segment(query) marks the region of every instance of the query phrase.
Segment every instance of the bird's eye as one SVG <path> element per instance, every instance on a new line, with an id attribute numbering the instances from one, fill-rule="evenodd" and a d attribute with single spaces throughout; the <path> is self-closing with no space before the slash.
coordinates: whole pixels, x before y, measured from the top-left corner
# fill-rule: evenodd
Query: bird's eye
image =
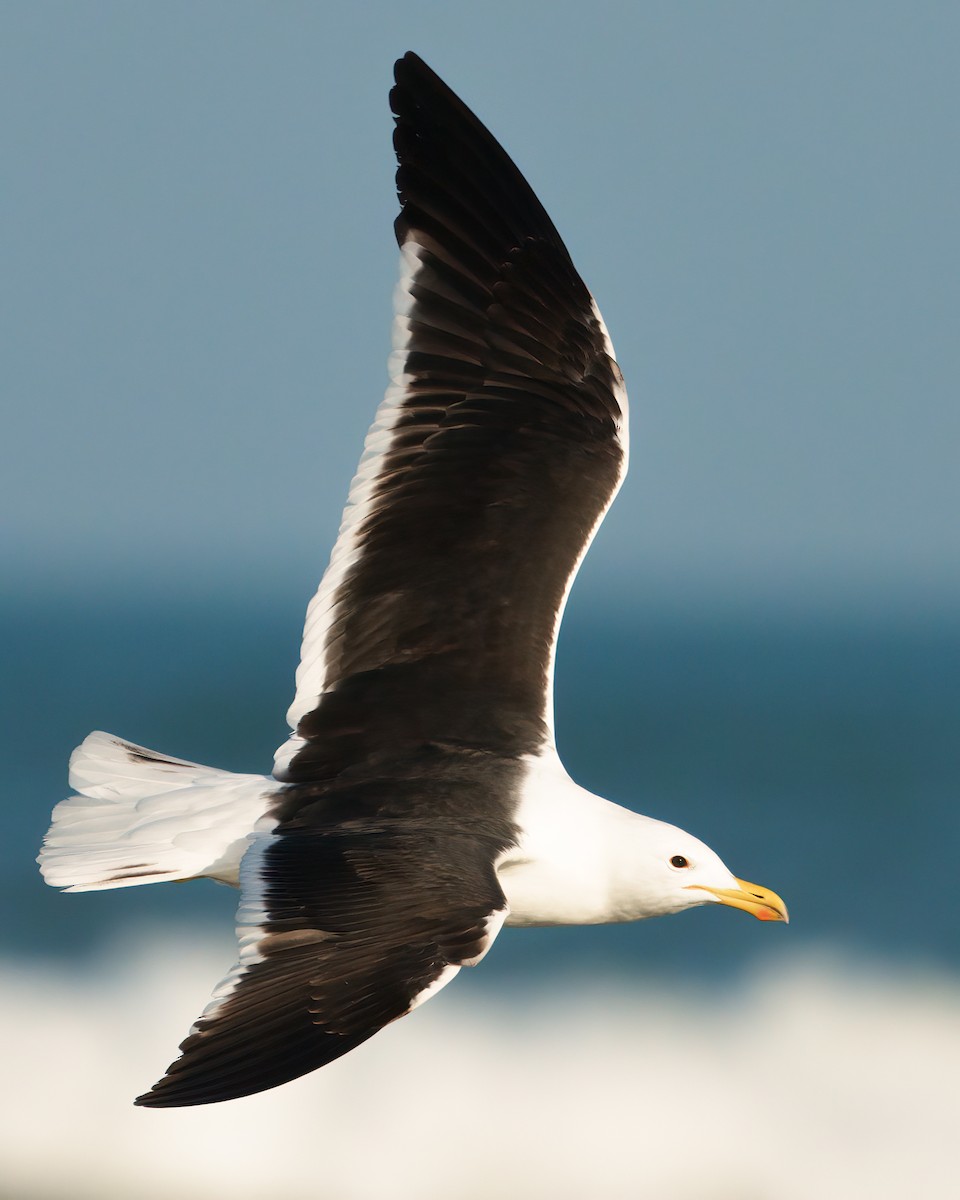
<path id="1" fill-rule="evenodd" d="M 687 859 L 681 855 L 674 855 L 669 862 L 674 868 L 685 868 L 690 865 Z"/>

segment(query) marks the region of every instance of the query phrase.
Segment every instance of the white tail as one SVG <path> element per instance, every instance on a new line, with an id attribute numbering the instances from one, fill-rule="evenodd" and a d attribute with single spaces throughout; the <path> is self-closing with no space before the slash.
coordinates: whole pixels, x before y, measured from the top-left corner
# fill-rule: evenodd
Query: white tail
<path id="1" fill-rule="evenodd" d="M 71 755 L 69 783 L 78 793 L 57 805 L 38 860 L 46 883 L 72 891 L 104 889 L 205 876 L 236 885 L 240 861 L 257 820 L 263 816 L 279 784 L 262 775 L 241 775 L 161 755 L 103 732 L 92 732 Z"/>

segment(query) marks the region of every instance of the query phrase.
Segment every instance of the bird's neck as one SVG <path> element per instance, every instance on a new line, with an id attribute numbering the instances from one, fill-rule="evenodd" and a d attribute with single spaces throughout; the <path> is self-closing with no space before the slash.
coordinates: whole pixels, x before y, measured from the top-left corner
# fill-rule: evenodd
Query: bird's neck
<path id="1" fill-rule="evenodd" d="M 521 831 L 518 843 L 500 862 L 497 872 L 510 908 L 507 924 L 533 926 L 619 922 L 660 914 L 657 899 L 644 884 L 644 860 L 649 858 L 650 827 L 660 824 L 586 791 L 571 780 L 555 755 L 531 760 L 516 818 Z"/>

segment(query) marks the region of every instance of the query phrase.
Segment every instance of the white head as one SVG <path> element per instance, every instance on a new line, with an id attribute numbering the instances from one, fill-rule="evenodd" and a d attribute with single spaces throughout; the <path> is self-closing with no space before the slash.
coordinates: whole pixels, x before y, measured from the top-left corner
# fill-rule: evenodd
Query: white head
<path id="1" fill-rule="evenodd" d="M 618 899 L 626 919 L 667 914 L 707 903 L 719 903 L 742 909 L 763 920 L 789 921 L 786 906 L 776 893 L 735 877 L 712 849 L 692 835 L 674 826 L 653 819 L 630 814 L 640 825 L 634 827 L 628 859 L 621 867 L 618 882 L 623 894 Z"/>
<path id="2" fill-rule="evenodd" d="M 675 826 L 641 815 L 592 794 L 574 783 L 557 762 L 535 760 L 519 813 L 520 839 L 514 852 L 506 856 L 496 869 L 510 909 L 509 925 L 589 924 L 626 921 L 666 914 L 708 903 L 721 903 L 744 909 L 763 920 L 787 920 L 784 902 L 772 892 L 737 879 L 711 849 L 698 839 Z"/>

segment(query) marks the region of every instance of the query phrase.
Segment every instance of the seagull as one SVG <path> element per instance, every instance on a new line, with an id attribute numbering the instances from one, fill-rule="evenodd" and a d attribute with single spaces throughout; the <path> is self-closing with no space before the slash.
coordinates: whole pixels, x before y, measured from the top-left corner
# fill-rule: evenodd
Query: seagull
<path id="1" fill-rule="evenodd" d="M 91 733 L 70 757 L 71 797 L 57 805 L 39 859 L 46 883 L 72 892 L 207 877 L 239 887 L 238 958 L 180 1047 L 181 1055 L 137 1105 L 168 1108 L 224 1101 L 278 1086 L 337 1059 L 418 1006 L 486 955 L 501 928 L 634 921 L 718 902 L 766 920 L 787 921 L 787 908 L 774 892 L 736 878 L 713 850 L 689 833 L 596 796 L 573 782 L 559 760 L 554 738 L 553 679 L 558 628 L 576 572 L 627 471 L 628 399 L 606 325 L 546 211 L 515 165 L 484 125 L 416 54 L 399 59 L 391 92 L 400 212 L 394 225 L 401 252 L 387 390 L 369 433 L 328 567 L 307 611 L 288 739 L 277 752 L 272 775 L 241 775 L 166 756 L 102 732 Z"/>

